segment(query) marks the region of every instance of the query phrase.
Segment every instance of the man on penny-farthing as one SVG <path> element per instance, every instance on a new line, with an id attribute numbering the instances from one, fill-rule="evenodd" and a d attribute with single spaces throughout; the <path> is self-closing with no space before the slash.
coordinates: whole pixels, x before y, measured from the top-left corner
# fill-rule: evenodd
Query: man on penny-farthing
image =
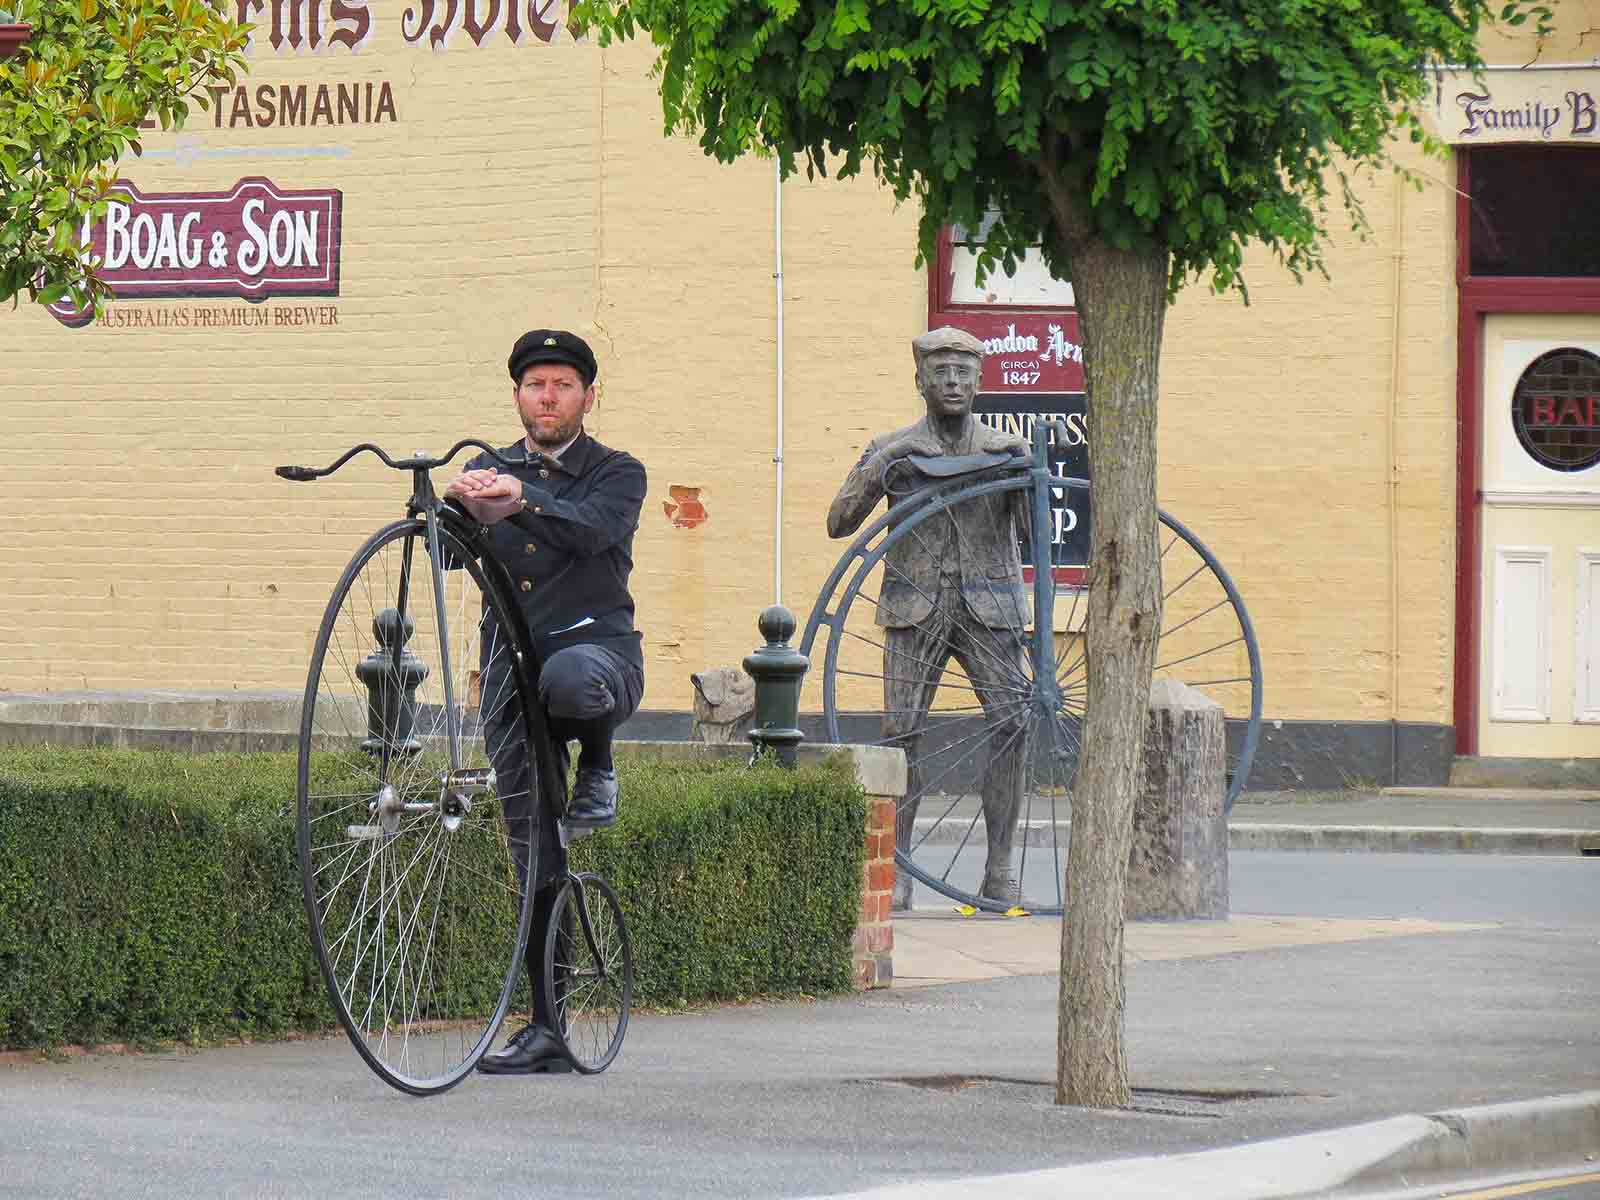
<path id="1" fill-rule="evenodd" d="M 1018 544 L 1030 530 L 1020 491 L 979 497 L 949 508 L 895 542 L 886 556 L 874 621 L 884 630 L 884 742 L 904 749 L 913 768 L 896 821 L 896 848 L 909 855 L 922 788 L 939 782 L 918 777 L 918 751 L 946 663 L 954 656 L 975 692 L 990 731 L 988 759 L 981 787 L 988 850 L 980 896 L 1014 903 L 1017 889 L 1009 869 L 1026 753 L 1025 718 L 1018 691 L 1025 655 L 1024 632 L 1029 616 Z M 988 428 L 973 417 L 983 354 L 982 344 L 967 332 L 944 326 L 912 340 L 917 382 L 927 414 L 911 426 L 872 439 L 828 509 L 827 530 L 835 539 L 853 534 L 887 491 L 891 507 L 937 479 L 938 461 L 983 454 L 1027 454 L 1024 439 Z M 911 908 L 912 877 L 898 872 L 892 902 L 897 911 Z"/>
<path id="2" fill-rule="evenodd" d="M 566 784 L 568 741 L 580 743 L 578 770 L 565 822 L 569 829 L 590 829 L 614 823 L 619 790 L 611 756 L 614 730 L 637 709 L 643 690 L 643 660 L 628 583 L 632 565 L 632 544 L 646 490 L 646 472 L 636 458 L 589 438 L 582 423 L 595 404 L 596 359 L 584 339 L 563 330 L 534 330 L 517 339 L 508 360 L 514 403 L 526 436 L 498 453 L 520 464 L 510 469 L 481 454 L 444 491 L 488 527 L 495 554 L 509 571 L 540 668 L 536 684 L 554 747 L 547 769 L 559 786 Z M 531 869 L 535 906 L 525 957 L 533 997 L 540 996 L 540 965 L 552 903 L 567 871 L 567 855 L 552 818 L 532 787 L 527 743 L 513 733 L 522 717 L 513 704 L 484 715 L 485 733 L 509 824 L 526 820 L 529 804 L 539 825 L 537 861 L 529 865 L 526 843 L 513 848 L 524 887 Z M 505 1074 L 560 1072 L 572 1070 L 547 1024 L 556 1016 L 539 1013 L 501 1049 L 480 1060 L 480 1071 Z M 511 668 L 508 655 L 498 654 L 484 662 L 483 695 L 504 694 L 504 680 L 490 677 Z M 492 629 L 484 629 L 484 647 L 506 644 Z"/>

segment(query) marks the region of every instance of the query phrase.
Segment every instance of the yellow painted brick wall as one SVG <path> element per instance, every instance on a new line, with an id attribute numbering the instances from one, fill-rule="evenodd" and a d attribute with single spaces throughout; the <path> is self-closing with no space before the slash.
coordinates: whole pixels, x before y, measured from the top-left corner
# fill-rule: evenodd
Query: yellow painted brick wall
<path id="1" fill-rule="evenodd" d="M 339 187 L 344 193 L 341 287 L 335 326 L 252 329 L 66 328 L 37 308 L 0 311 L 0 422 L 13 463 L 0 477 L 0 499 L 15 522 L 0 547 L 0 689 L 297 687 L 326 592 L 362 536 L 400 510 L 404 478 L 365 464 L 317 485 L 288 485 L 270 474 L 279 462 L 319 463 L 361 439 L 404 452 L 474 433 L 508 441 L 516 431 L 503 358 L 515 335 L 532 325 L 565 324 L 591 337 L 601 361 L 601 397 L 591 432 L 643 458 L 652 483 L 636 545 L 636 592 L 648 656 L 646 708 L 687 709 L 693 669 L 736 662 L 757 644 L 754 615 L 774 598 L 776 331 L 773 164 L 717 165 L 687 139 L 664 140 L 648 49 L 491 37 L 479 48 L 457 30 L 443 51 L 404 43 L 399 7 L 373 5 L 373 33 L 359 52 L 255 53 L 250 83 L 389 81 L 399 120 L 375 125 L 247 130 L 201 112 L 183 135 L 155 135 L 125 171 L 144 191 L 217 190 L 253 174 L 287 187 Z M 1170 315 L 1162 379 L 1161 500 L 1211 545 L 1242 586 L 1265 652 L 1269 717 L 1449 721 L 1452 642 L 1455 314 L 1451 164 L 1408 157 L 1427 182 L 1419 194 L 1384 173 L 1360 181 L 1372 232 L 1361 242 L 1335 207 L 1328 279 L 1295 282 L 1262 251 L 1249 257 L 1251 306 L 1192 287 Z M 839 549 L 821 527 L 827 503 L 864 441 L 919 414 L 908 341 L 926 326 L 926 273 L 914 267 L 916 214 L 870 181 L 798 180 L 783 186 L 786 423 L 782 598 L 802 619 Z M 671 487 L 697 489 L 710 518 L 694 529 L 672 524 Z M 1388 454 L 1391 403 L 1398 470 L 1392 538 Z M 243 302 L 151 300 L 116 305 L 127 311 Z M 1392 704 L 1390 661 L 1398 649 L 1399 700 Z"/>
<path id="2" fill-rule="evenodd" d="M 376 524 L 402 514 L 405 477 L 365 464 L 318 485 L 288 485 L 271 474 L 279 462 L 320 462 L 367 438 L 402 452 L 504 427 L 510 408 L 504 354 L 529 321 L 592 319 L 599 162 L 598 48 L 491 39 L 478 49 L 458 31 L 444 52 L 404 45 L 398 6 L 373 7 L 373 34 L 358 55 L 335 45 L 315 55 L 255 51 L 249 85 L 388 80 L 399 120 L 337 126 L 246 128 L 198 111 L 182 135 L 153 134 L 123 172 L 146 192 L 226 189 L 242 176 L 265 175 L 282 187 L 343 189 L 343 254 L 336 327 L 136 330 L 99 322 L 73 331 L 34 307 L 0 312 L 0 420 L 11 456 L 0 494 L 21 529 L 0 546 L 0 685 L 8 689 L 297 687 L 324 600 L 345 560 Z M 236 299 L 119 303 L 123 311 L 253 307 Z M 262 309 L 331 302 L 268 299 Z"/>
<path id="3" fill-rule="evenodd" d="M 597 432 L 643 457 L 652 487 L 636 543 L 635 590 L 648 656 L 646 707 L 687 709 L 691 702 L 690 672 L 709 666 L 735 664 L 760 643 L 754 620 L 775 591 L 777 347 L 774 164 L 757 158 L 726 167 L 706 158 L 691 140 L 660 138 L 660 104 L 643 47 L 608 49 L 604 79 L 603 209 L 597 323 L 606 341 L 606 376 Z M 916 217 L 869 181 L 805 181 L 802 177 L 783 187 L 784 360 L 785 424 L 782 598 L 801 619 L 839 548 L 827 542 L 821 518 L 839 480 L 877 424 L 920 402 L 911 381 L 909 340 L 926 327 L 925 277 L 913 267 Z M 665 509 L 673 486 L 697 489 L 709 519 L 696 528 L 675 528 Z"/>
<path id="4" fill-rule="evenodd" d="M 1370 226 L 1365 240 L 1353 235 L 1342 211 L 1329 212 L 1328 278 L 1312 275 L 1298 283 L 1266 250 L 1251 250 L 1245 272 L 1251 303 L 1192 286 L 1169 315 L 1162 373 L 1161 501 L 1193 527 L 1235 577 L 1255 622 L 1263 655 L 1267 709 L 1273 715 L 1320 719 L 1389 719 L 1392 651 L 1398 637 L 1400 720 L 1448 721 L 1452 640 L 1455 324 L 1452 165 L 1413 157 L 1406 160 L 1426 181 L 1417 193 L 1386 172 L 1365 175 L 1357 185 Z M 1397 517 L 1390 529 L 1389 406 L 1394 406 Z M 1394 591 L 1401 597 L 1398 630 L 1392 625 Z"/>

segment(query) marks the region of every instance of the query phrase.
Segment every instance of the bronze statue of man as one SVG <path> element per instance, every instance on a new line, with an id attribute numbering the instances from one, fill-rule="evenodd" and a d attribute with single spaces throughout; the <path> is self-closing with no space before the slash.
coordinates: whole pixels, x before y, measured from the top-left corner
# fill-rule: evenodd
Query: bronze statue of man
<path id="1" fill-rule="evenodd" d="M 980 895 L 998 901 L 1014 901 L 1017 886 L 1010 873 L 1011 850 L 1020 801 L 1025 754 L 1024 635 L 1030 612 L 1022 578 L 1019 543 L 1030 531 L 1021 491 L 968 499 L 915 527 L 913 536 L 900 538 L 886 554 L 875 619 L 884 632 L 884 744 L 903 747 L 912 768 L 896 823 L 896 847 L 909 854 L 923 783 L 916 765 L 919 746 L 946 664 L 954 656 L 976 694 L 990 729 L 988 760 L 981 786 L 988 852 Z M 949 326 L 933 330 L 912 341 L 918 386 L 927 414 L 913 425 L 872 439 L 828 509 L 827 526 L 831 538 L 854 533 L 887 491 L 891 508 L 931 481 L 915 462 L 996 452 L 1027 453 L 1025 440 L 985 427 L 973 414 L 983 355 L 983 345 L 969 333 Z M 892 906 L 901 911 L 910 908 L 912 878 L 902 871 L 897 874 Z"/>

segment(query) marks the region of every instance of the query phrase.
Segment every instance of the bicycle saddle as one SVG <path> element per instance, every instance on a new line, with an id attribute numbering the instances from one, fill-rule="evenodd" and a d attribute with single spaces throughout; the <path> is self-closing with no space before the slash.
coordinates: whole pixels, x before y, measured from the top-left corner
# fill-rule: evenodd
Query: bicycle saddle
<path id="1" fill-rule="evenodd" d="M 948 478 L 1007 465 L 1023 465 L 1028 460 L 1023 456 L 997 451 L 988 451 L 965 455 L 951 455 L 929 456 L 913 454 L 907 456 L 906 461 L 922 474 L 936 478 Z"/>

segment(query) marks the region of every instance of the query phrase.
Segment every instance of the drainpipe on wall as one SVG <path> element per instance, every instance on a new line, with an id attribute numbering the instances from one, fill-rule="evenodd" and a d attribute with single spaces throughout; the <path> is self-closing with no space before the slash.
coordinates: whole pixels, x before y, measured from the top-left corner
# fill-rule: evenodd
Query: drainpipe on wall
<path id="1" fill-rule="evenodd" d="M 781 163 L 774 157 L 774 271 L 776 310 L 776 341 L 775 446 L 772 460 L 775 466 L 775 494 L 774 577 L 773 604 L 782 604 L 783 508 L 784 486 L 784 312 L 782 234 L 782 184 Z"/>
<path id="2" fill-rule="evenodd" d="M 1386 416 L 1386 438 L 1389 604 L 1390 785 L 1398 785 L 1398 749 L 1400 617 L 1399 542 L 1398 494 L 1400 478 L 1398 459 L 1398 411 L 1401 388 L 1401 299 L 1405 258 L 1404 179 L 1397 173 L 1395 177 L 1395 248 L 1393 254 L 1393 284 L 1391 330 L 1391 377 Z"/>

